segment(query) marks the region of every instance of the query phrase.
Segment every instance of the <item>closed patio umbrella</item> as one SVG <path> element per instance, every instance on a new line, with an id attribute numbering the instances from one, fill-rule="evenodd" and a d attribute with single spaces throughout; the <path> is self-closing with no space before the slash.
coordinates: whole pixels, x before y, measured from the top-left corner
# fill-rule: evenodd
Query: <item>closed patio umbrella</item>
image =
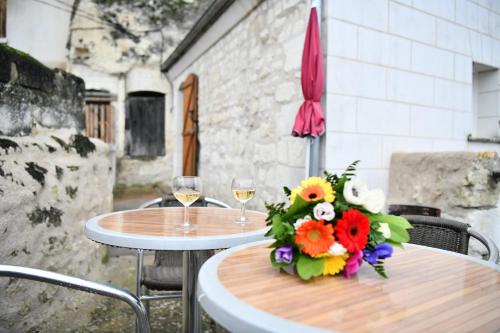
<path id="1" fill-rule="evenodd" d="M 323 58 L 319 33 L 318 16 L 316 7 L 312 7 L 310 13 L 304 45 L 302 57 L 301 74 L 301 82 L 304 100 L 297 114 L 292 132 L 292 136 L 307 137 L 311 140 L 310 145 L 315 141 L 317 146 L 319 144 L 318 139 L 313 139 L 322 135 L 325 130 L 323 113 L 320 102 L 321 97 L 323 93 L 324 81 Z M 320 171 L 315 169 L 319 169 L 319 148 L 317 153 L 308 150 L 308 154 L 312 153 L 310 159 L 308 155 L 308 170 L 309 176 Z"/>

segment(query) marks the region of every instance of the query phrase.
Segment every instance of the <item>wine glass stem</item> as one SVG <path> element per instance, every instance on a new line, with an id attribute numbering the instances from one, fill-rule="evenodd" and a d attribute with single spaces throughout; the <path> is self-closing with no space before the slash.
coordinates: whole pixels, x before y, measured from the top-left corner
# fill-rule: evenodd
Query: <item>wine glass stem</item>
<path id="1" fill-rule="evenodd" d="M 245 212 L 245 204 L 247 203 L 243 202 L 241 208 L 241 215 L 240 220 L 242 221 L 246 221 Z"/>
<path id="2" fill-rule="evenodd" d="M 184 221 L 183 225 L 186 227 L 187 226 L 189 226 L 188 213 L 188 206 L 185 206 L 184 209 Z"/>

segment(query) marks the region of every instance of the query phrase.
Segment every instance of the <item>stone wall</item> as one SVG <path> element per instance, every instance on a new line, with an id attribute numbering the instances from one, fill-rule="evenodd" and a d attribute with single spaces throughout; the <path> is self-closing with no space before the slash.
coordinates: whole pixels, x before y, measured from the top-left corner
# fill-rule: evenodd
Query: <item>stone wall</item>
<path id="1" fill-rule="evenodd" d="M 106 282 L 111 269 L 103 264 L 105 258 L 100 246 L 84 236 L 84 223 L 89 218 L 112 210 L 112 166 L 109 146 L 98 140 L 89 141 L 85 136 L 73 135 L 67 130 L 45 132 L 25 137 L 0 137 L 0 253 L 1 263 L 44 269 L 60 273 Z M 63 327 L 62 318 L 74 317 L 73 324 L 88 317 L 91 306 L 96 297 L 39 283 L 2 278 L 0 282 L 0 332 L 41 331 L 61 331 L 52 327 L 58 323 Z"/>
<path id="2" fill-rule="evenodd" d="M 448 152 L 446 153 L 400 153 L 392 155 L 389 182 L 388 204 L 412 204 L 436 207 L 442 209 L 442 214 L 463 220 L 484 233 L 500 245 L 500 208 L 498 208 L 500 189 L 497 176 L 500 171 L 500 158 L 496 152 Z"/>
<path id="3" fill-rule="evenodd" d="M 73 128 L 80 130 L 85 127 L 83 109 L 85 85 L 82 79 L 58 69 L 52 70 L 46 67 L 29 55 L 0 43 L 0 134 L 7 135 L 28 135 L 33 127 L 64 128 Z"/>
<path id="4" fill-rule="evenodd" d="M 176 119 L 173 130 L 176 134 L 177 164 L 173 170 L 180 173 L 181 158 L 182 104 L 182 98 L 177 90 L 189 74 L 196 74 L 199 79 L 198 105 L 199 109 L 199 175 L 203 178 L 205 194 L 225 201 L 233 205 L 237 205 L 231 194 L 230 187 L 232 177 L 239 174 L 249 174 L 255 177 L 258 191 L 256 199 L 249 202 L 249 207 L 263 209 L 265 201 L 281 199 L 283 185 L 295 186 L 304 176 L 305 154 L 305 140 L 291 137 L 291 132 L 296 115 L 302 100 L 300 81 L 300 62 L 308 15 L 307 6 L 308 1 L 302 0 L 263 1 L 233 28 L 183 71 L 174 81 L 174 107 Z M 225 20 L 223 15 L 219 20 Z"/>

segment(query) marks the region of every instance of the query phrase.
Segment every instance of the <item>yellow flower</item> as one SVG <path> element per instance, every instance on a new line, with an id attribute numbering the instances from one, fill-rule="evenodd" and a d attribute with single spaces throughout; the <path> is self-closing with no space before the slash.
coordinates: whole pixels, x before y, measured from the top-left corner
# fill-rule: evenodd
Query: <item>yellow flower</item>
<path id="1" fill-rule="evenodd" d="M 325 257 L 324 260 L 324 266 L 322 274 L 325 275 L 334 275 L 339 273 L 344 267 L 346 263 L 346 261 L 345 260 L 349 257 L 347 256 L 349 255 L 345 254 L 341 256 L 335 256 Z"/>
<path id="2" fill-rule="evenodd" d="M 292 204 L 293 204 L 298 194 L 306 201 L 316 201 L 323 200 L 327 202 L 333 202 L 335 198 L 335 192 L 332 187 L 331 183 L 320 177 L 310 177 L 310 178 L 303 180 L 300 185 L 292 190 L 290 199 Z"/>

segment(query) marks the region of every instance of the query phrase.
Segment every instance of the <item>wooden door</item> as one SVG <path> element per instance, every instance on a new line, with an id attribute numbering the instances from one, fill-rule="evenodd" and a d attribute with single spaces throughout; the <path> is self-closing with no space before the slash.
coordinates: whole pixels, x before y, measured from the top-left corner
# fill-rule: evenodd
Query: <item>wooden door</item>
<path id="1" fill-rule="evenodd" d="M 193 176 L 197 175 L 197 160 L 198 138 L 198 78 L 195 74 L 190 74 L 181 86 L 181 90 L 183 93 L 183 133 L 182 131 L 183 139 L 183 176 Z"/>
<path id="2" fill-rule="evenodd" d="M 164 132 L 165 104 L 164 95 L 149 92 L 143 93 L 130 93 L 127 99 L 127 107 L 126 128 L 129 132 L 127 144 L 128 156 L 144 157 L 151 156 L 163 156 L 165 153 L 165 136 Z"/>
<path id="3" fill-rule="evenodd" d="M 6 1 L 8 0 L 0 0 L 0 38 L 5 37 L 6 37 Z"/>

